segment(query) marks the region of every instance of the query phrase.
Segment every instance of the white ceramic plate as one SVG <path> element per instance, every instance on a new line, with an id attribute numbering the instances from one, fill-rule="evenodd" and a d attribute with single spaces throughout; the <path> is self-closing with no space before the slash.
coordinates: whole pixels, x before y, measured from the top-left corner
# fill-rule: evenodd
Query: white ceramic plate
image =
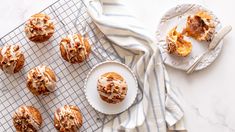
<path id="1" fill-rule="evenodd" d="M 192 38 L 188 37 L 185 37 L 192 42 L 192 51 L 190 55 L 186 57 L 179 57 L 173 54 L 168 54 L 167 49 L 166 38 L 167 34 L 173 27 L 178 26 L 177 31 L 182 31 L 182 30 L 186 23 L 186 20 L 189 15 L 193 15 L 197 13 L 199 11 L 205 11 L 209 13 L 213 18 L 215 22 L 216 26 L 216 33 L 221 29 L 221 25 L 220 22 L 216 16 L 210 11 L 206 9 L 200 5 L 190 4 L 182 4 L 184 5 L 179 5 L 171 9 L 165 13 L 160 22 L 156 33 L 158 42 L 162 55 L 164 63 L 172 67 L 183 70 L 187 70 L 193 63 L 198 56 L 204 52 L 208 48 L 209 42 L 200 42 Z M 223 41 L 221 41 L 219 45 L 213 50 L 206 55 L 202 60 L 201 62 L 195 70 L 200 70 L 205 68 L 211 64 L 217 57 L 222 49 L 222 45 Z"/>
<path id="2" fill-rule="evenodd" d="M 114 61 L 107 61 L 101 63 L 97 65 L 93 68 L 91 70 L 87 76 L 85 84 L 85 91 L 86 97 L 91 106 L 98 111 L 105 114 L 117 114 L 122 112 L 129 108 L 133 103 L 136 97 L 138 88 L 137 81 L 135 76 L 131 70 L 125 65 L 121 63 Z M 117 104 L 111 104 L 107 103 L 101 99 L 97 90 L 97 84 L 98 78 L 102 75 L 108 72 L 115 72 L 120 74 L 126 81 L 128 87 L 127 94 L 124 100 L 121 102 Z"/>

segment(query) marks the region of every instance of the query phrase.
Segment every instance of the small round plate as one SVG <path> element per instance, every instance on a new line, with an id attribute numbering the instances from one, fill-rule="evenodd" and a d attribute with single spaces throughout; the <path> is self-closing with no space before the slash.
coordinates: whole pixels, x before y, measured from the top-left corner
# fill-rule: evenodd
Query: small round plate
<path id="1" fill-rule="evenodd" d="M 172 67 L 186 71 L 195 61 L 196 58 L 208 49 L 209 42 L 201 42 L 189 37 L 185 38 L 191 42 L 192 42 L 192 52 L 186 57 L 179 57 L 173 54 L 169 54 L 167 51 L 167 47 L 166 38 L 167 34 L 173 27 L 178 26 L 177 31 L 182 31 L 186 24 L 187 17 L 190 15 L 194 15 L 199 11 L 204 11 L 208 12 L 208 14 L 212 16 L 216 26 L 216 31 L 215 35 L 221 28 L 221 24 L 217 17 L 210 11 L 206 9 L 200 5 L 190 4 L 182 4 L 170 9 L 170 10 L 166 12 L 164 16 L 161 19 L 156 33 L 158 42 L 163 59 L 164 63 Z M 202 60 L 195 70 L 200 70 L 205 68 L 211 64 L 217 57 L 222 49 L 222 45 L 223 41 L 221 41 L 219 45 L 213 50 L 208 53 Z"/>
<path id="2" fill-rule="evenodd" d="M 86 97 L 91 106 L 98 111 L 105 114 L 117 114 L 122 112 L 129 108 L 133 103 L 136 97 L 138 88 L 137 81 L 135 76 L 128 66 L 125 65 L 121 63 L 114 61 L 106 61 L 97 65 L 93 68 L 91 70 L 87 76 L 85 83 L 85 91 Z M 126 81 L 128 87 L 127 94 L 124 100 L 121 102 L 117 104 L 111 104 L 107 103 L 101 99 L 97 90 L 97 84 L 98 78 L 102 75 L 108 72 L 115 72 L 120 74 Z"/>

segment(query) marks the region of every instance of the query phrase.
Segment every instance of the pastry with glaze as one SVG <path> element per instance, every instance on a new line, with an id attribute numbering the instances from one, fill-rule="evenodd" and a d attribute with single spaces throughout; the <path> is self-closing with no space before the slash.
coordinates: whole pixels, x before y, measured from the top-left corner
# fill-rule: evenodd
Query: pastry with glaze
<path id="1" fill-rule="evenodd" d="M 169 31 L 169 32 L 166 38 L 167 48 L 168 53 L 172 54 L 176 54 L 176 55 L 184 57 L 189 55 L 190 54 L 192 50 L 192 46 L 191 42 L 189 42 L 185 40 L 183 35 L 181 33 L 177 32 L 177 26 L 175 27 Z"/>
<path id="2" fill-rule="evenodd" d="M 25 60 L 25 58 L 21 50 L 20 49 L 19 45 L 6 45 L 1 48 L 0 49 L 0 68 L 5 72 L 11 74 L 18 72 L 23 68 Z"/>
<path id="3" fill-rule="evenodd" d="M 40 65 L 30 70 L 27 76 L 27 86 L 28 88 L 34 95 L 49 94 L 49 93 L 54 91 L 56 86 L 56 78 L 55 74 L 52 69 L 44 65 Z"/>
<path id="4" fill-rule="evenodd" d="M 91 51 L 91 48 L 87 38 L 82 36 L 83 35 L 77 34 L 72 34 L 74 35 L 69 35 L 61 40 L 60 45 L 60 50 L 62 58 L 68 62 L 72 63 L 72 64 L 76 63 L 80 63 L 84 61 L 84 60 L 88 58 Z"/>
<path id="5" fill-rule="evenodd" d="M 98 80 L 97 89 L 100 96 L 102 100 L 108 103 L 116 104 L 121 102 L 125 99 L 127 92 L 128 88 L 127 84 L 125 80 L 122 76 L 117 73 L 113 72 L 109 72 L 100 76 Z"/>
<path id="6" fill-rule="evenodd" d="M 187 20 L 186 27 L 183 31 L 183 34 L 190 36 L 196 39 L 196 40 L 203 41 L 211 41 L 214 35 L 215 31 L 215 25 L 212 16 L 211 16 L 206 12 L 199 11 L 196 15 L 188 16 Z"/>
<path id="7" fill-rule="evenodd" d="M 28 39 L 34 42 L 44 42 L 46 41 L 53 35 L 54 31 L 54 25 L 49 16 L 45 14 L 39 13 L 30 17 L 27 21 L 25 25 L 25 32 Z"/>
<path id="8" fill-rule="evenodd" d="M 70 105 L 66 105 L 62 107 L 57 109 L 54 114 L 54 125 L 56 129 L 60 132 L 77 132 L 81 127 L 83 122 L 83 118 L 80 109 L 76 106 Z"/>
<path id="9" fill-rule="evenodd" d="M 17 132 L 36 132 L 40 129 L 42 122 L 42 118 L 40 113 L 37 109 L 32 106 L 20 106 L 17 111 L 14 113 L 13 118 L 13 123 L 15 127 Z"/>

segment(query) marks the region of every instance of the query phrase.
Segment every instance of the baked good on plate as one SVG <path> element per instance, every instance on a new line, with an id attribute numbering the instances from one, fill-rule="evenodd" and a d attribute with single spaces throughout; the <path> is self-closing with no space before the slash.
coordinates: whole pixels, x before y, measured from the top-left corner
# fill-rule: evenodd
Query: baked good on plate
<path id="1" fill-rule="evenodd" d="M 211 16 L 206 12 L 201 11 L 196 14 L 197 15 L 188 16 L 187 20 L 186 27 L 183 31 L 183 34 L 190 36 L 196 39 L 196 40 L 203 41 L 211 41 L 214 35 L 215 31 L 215 25 L 213 19 L 213 17 Z"/>
<path id="2" fill-rule="evenodd" d="M 25 25 L 25 32 L 28 39 L 34 42 L 42 42 L 46 41 L 53 35 L 54 31 L 54 25 L 49 16 L 45 14 L 39 13 L 30 17 L 27 21 Z"/>
<path id="3" fill-rule="evenodd" d="M 44 65 L 40 65 L 30 70 L 27 76 L 27 86 L 30 91 L 35 95 L 45 94 L 49 94 L 49 93 L 54 91 L 56 86 L 56 78 L 55 74 L 52 69 Z"/>
<path id="4" fill-rule="evenodd" d="M 18 110 L 14 113 L 13 117 L 13 121 L 14 127 L 15 127 L 17 132 L 36 132 L 40 129 L 42 122 L 42 118 L 40 113 L 37 109 L 32 106 L 22 106 L 17 109 Z"/>
<path id="5" fill-rule="evenodd" d="M 184 57 L 190 54 L 192 50 L 192 46 L 191 42 L 188 41 L 184 39 L 184 37 L 181 33 L 177 32 L 177 26 L 175 27 L 169 31 L 169 32 L 166 38 L 167 46 L 167 51 L 171 54 L 175 54 L 179 56 L 183 56 Z"/>
<path id="6" fill-rule="evenodd" d="M 0 47 L 0 68 L 5 72 L 10 74 L 18 72 L 23 68 L 25 60 L 25 58 L 21 50 L 20 49 L 19 45 L 6 45 L 2 47 Z"/>
<path id="7" fill-rule="evenodd" d="M 57 109 L 54 114 L 54 125 L 56 129 L 60 132 L 77 132 L 82 125 L 83 121 L 83 118 L 80 109 L 76 106 L 70 105 L 66 105 L 62 107 Z"/>
<path id="8" fill-rule="evenodd" d="M 76 63 L 80 63 L 84 61 L 84 60 L 88 58 L 91 51 L 91 48 L 87 38 L 82 36 L 83 35 L 77 34 L 72 34 L 74 35 L 69 35 L 61 40 L 60 45 L 60 50 L 62 58 L 67 61 L 73 64 Z"/>
<path id="9" fill-rule="evenodd" d="M 127 92 L 128 88 L 127 84 L 125 80 L 122 76 L 117 73 L 113 72 L 109 72 L 100 76 L 97 83 L 97 89 L 102 100 L 108 103 L 116 104 L 117 103 L 121 102 L 125 99 Z"/>

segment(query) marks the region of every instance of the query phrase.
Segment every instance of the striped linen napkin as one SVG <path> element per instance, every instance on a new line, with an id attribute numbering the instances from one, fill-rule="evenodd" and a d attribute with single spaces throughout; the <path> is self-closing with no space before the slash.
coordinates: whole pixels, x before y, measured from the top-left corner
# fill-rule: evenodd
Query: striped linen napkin
<path id="1" fill-rule="evenodd" d="M 102 131 L 138 131 L 142 132 L 146 131 L 161 132 L 165 132 L 169 129 L 176 130 L 184 130 L 183 115 L 182 103 L 175 92 L 176 90 L 171 88 L 169 81 L 168 75 L 164 66 L 159 49 L 156 45 L 154 34 L 149 33 L 128 10 L 121 0 L 90 0 L 87 4 L 88 11 L 93 20 L 98 27 L 107 37 L 113 44 L 119 55 L 124 58 L 125 62 L 134 72 L 137 77 L 140 89 L 143 91 L 143 98 L 140 102 L 119 115 L 113 120 L 103 126 Z"/>

